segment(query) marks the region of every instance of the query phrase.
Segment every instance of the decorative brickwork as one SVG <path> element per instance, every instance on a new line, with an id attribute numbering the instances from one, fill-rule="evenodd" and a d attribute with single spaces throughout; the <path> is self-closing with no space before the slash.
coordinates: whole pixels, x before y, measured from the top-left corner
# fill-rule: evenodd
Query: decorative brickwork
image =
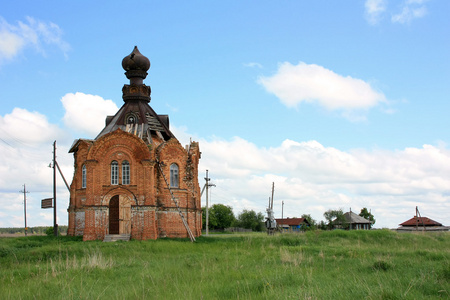
<path id="1" fill-rule="evenodd" d="M 69 222 L 68 235 L 83 235 L 83 240 L 101 240 L 113 231 L 123 234 L 130 234 L 131 238 L 141 240 L 165 237 L 188 237 L 188 232 L 171 197 L 172 192 L 195 238 L 201 234 L 202 219 L 201 214 L 200 191 L 198 180 L 198 166 L 200 155 L 198 143 L 192 142 L 184 148 L 170 131 L 168 117 L 157 115 L 149 105 L 150 99 L 150 88 L 141 83 L 150 65 L 149 61 L 135 48 L 131 56 L 126 57 L 122 63 L 133 86 L 137 85 L 138 91 L 145 91 L 136 98 L 131 94 L 136 92 L 127 85 L 123 90 L 123 98 L 125 103 L 114 116 L 107 117 L 106 126 L 95 140 L 80 139 L 75 141 L 70 150 L 74 155 L 74 176 L 70 187 Z M 171 178 L 170 166 L 174 164 L 178 167 L 177 187 L 169 187 L 164 178 L 170 182 Z M 85 173 L 81 172 L 85 166 Z"/>

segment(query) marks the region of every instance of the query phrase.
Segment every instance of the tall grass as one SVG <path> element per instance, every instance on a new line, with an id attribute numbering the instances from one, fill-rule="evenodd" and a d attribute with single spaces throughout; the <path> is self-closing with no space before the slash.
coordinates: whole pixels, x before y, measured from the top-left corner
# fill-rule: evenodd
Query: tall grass
<path id="1" fill-rule="evenodd" d="M 399 234 L 385 230 L 371 231 L 352 231 L 314 232 L 268 236 L 264 234 L 243 234 L 200 237 L 195 244 L 185 240 L 136 241 L 111 243 L 93 242 L 81 242 L 79 238 L 57 237 L 0 238 L 0 299 L 267 299 L 448 299 L 450 295 L 450 233 L 418 234 Z"/>

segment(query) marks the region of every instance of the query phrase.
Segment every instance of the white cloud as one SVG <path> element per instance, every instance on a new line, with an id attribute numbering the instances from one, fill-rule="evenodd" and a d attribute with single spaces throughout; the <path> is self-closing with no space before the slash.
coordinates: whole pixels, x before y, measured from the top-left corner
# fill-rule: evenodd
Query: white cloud
<path id="1" fill-rule="evenodd" d="M 105 127 L 105 117 L 109 115 L 114 115 L 118 110 L 118 108 L 112 100 L 105 100 L 99 96 L 76 92 L 78 93 L 69 93 L 62 97 L 61 101 L 66 111 L 63 120 L 66 126 L 74 131 L 78 131 L 82 134 L 86 134 L 88 138 L 94 138 Z"/>
<path id="2" fill-rule="evenodd" d="M 393 9 L 388 8 L 387 0 L 366 0 L 365 5 L 365 17 L 369 24 L 374 25 L 378 25 L 385 14 L 390 13 L 391 15 L 391 23 L 409 24 L 415 19 L 424 17 L 428 12 L 425 4 L 429 0 L 407 0 L 403 1 L 399 7 L 399 12 L 392 13 Z"/>
<path id="3" fill-rule="evenodd" d="M 281 201 L 285 201 L 284 216 L 292 217 L 307 213 L 319 220 L 323 220 L 323 213 L 328 209 L 342 208 L 347 211 L 351 208 L 357 212 L 364 207 L 371 209 L 377 220 L 377 227 L 395 227 L 400 223 L 410 218 L 418 205 L 429 217 L 445 223 L 450 219 L 450 204 L 448 200 L 450 177 L 450 153 L 448 149 L 427 145 L 420 148 L 409 148 L 399 151 L 375 151 L 359 150 L 345 152 L 331 147 L 325 147 L 316 141 L 300 142 L 286 140 L 279 146 L 272 148 L 260 148 L 240 138 L 236 137 L 229 141 L 215 138 L 209 141 L 201 139 L 200 146 L 203 154 L 200 164 L 200 173 L 208 169 L 213 182 L 217 185 L 212 189 L 211 202 L 232 205 L 235 213 L 248 209 L 264 212 L 270 192 L 272 182 L 275 182 L 275 214 L 281 218 Z"/>
<path id="4" fill-rule="evenodd" d="M 385 12 L 386 8 L 386 1 L 384 0 L 367 0 L 365 3 L 365 13 L 367 21 L 372 25 L 374 25 L 378 23 L 383 13 Z"/>
<path id="5" fill-rule="evenodd" d="M 380 92 L 375 91 L 370 84 L 360 79 L 339 75 L 330 70 L 318 65 L 301 62 L 297 65 L 293 65 L 288 62 L 280 63 L 277 73 L 270 77 L 260 77 L 258 81 L 268 92 L 272 93 L 280 99 L 280 101 L 288 107 L 296 107 L 302 102 L 315 102 L 329 110 L 341 110 L 345 111 L 364 110 L 386 101 L 385 96 Z"/>
<path id="6" fill-rule="evenodd" d="M 310 213 L 317 221 L 323 220 L 323 214 L 326 210 L 340 208 L 357 212 L 364 207 L 371 209 L 377 220 L 376 227 L 395 227 L 412 216 L 417 205 L 423 215 L 448 225 L 450 218 L 450 187 L 450 150 L 444 145 L 425 145 L 420 148 L 408 148 L 396 151 L 380 150 L 359 150 L 344 151 L 331 147 L 326 147 L 317 141 L 296 141 L 287 139 L 280 144 L 269 148 L 261 147 L 239 137 L 227 140 L 216 137 L 204 139 L 193 136 L 193 140 L 199 141 L 202 154 L 199 169 L 199 184 L 203 187 L 206 168 L 216 187 L 210 188 L 211 204 L 220 203 L 232 206 L 236 214 L 245 209 L 252 209 L 258 212 L 265 212 L 272 185 L 275 181 L 274 209 L 277 217 L 281 217 L 281 202 L 284 201 L 284 217 L 292 217 Z M 47 167 L 52 158 L 51 140 L 61 135 L 62 130 L 47 121 L 44 116 L 16 108 L 12 113 L 0 118 L 0 205 L 8 208 L 7 215 L 3 214 L 0 226 L 23 226 L 23 216 L 22 195 L 18 192 L 25 182 L 30 192 L 28 196 L 29 226 L 49 225 L 51 213 L 40 210 L 40 199 L 52 196 L 52 169 Z M 86 114 L 81 118 L 79 114 L 84 111 L 87 102 L 100 111 L 111 109 L 111 104 L 100 97 L 78 93 L 64 96 L 64 104 L 76 124 L 86 119 Z M 69 141 L 58 144 L 58 161 L 69 184 L 73 174 L 73 157 L 68 153 Z M 58 216 L 60 224 L 67 224 L 67 208 L 69 194 L 58 174 Z M 185 127 L 171 127 L 182 144 L 187 144 L 191 136 Z M 23 127 L 25 117 L 29 121 L 27 127 Z M 31 136 L 21 131 L 34 132 Z M 106 113 L 99 117 L 103 121 Z"/>
<path id="7" fill-rule="evenodd" d="M 38 112 L 32 112 L 16 107 L 11 113 L 0 117 L 0 206 L 9 213 L 5 217 L 1 217 L 0 227 L 17 226 L 23 226 L 23 194 L 19 193 L 25 183 L 28 192 L 27 197 L 27 212 L 29 226 L 46 225 L 39 216 L 41 199 L 52 196 L 53 170 L 47 167 L 52 160 L 53 141 L 57 140 L 57 161 L 68 181 L 73 172 L 73 161 L 68 151 L 68 146 L 72 141 L 71 137 L 62 129 L 48 121 L 47 117 Z M 63 208 L 63 223 L 67 222 L 66 212 L 68 201 L 68 192 L 58 173 L 57 188 L 59 197 L 58 202 Z"/>
<path id="8" fill-rule="evenodd" d="M 8 140 L 13 143 L 20 140 L 23 143 L 34 145 L 45 143 L 49 143 L 56 138 L 64 136 L 63 131 L 53 124 L 49 123 L 46 116 L 38 112 L 29 112 L 28 110 L 19 108 L 14 108 L 11 114 L 6 114 L 4 117 L 0 116 L 0 135 L 4 140 Z"/>
<path id="9" fill-rule="evenodd" d="M 261 69 L 264 67 L 259 63 L 255 62 L 251 62 L 249 63 L 244 63 L 244 66 L 247 67 L 253 68 L 255 67 Z"/>
<path id="10" fill-rule="evenodd" d="M 51 22 L 46 22 L 37 20 L 31 17 L 26 17 L 26 22 L 18 21 L 17 25 L 9 24 L 5 19 L 0 16 L 0 62 L 10 60 L 17 56 L 23 50 L 28 47 L 32 47 L 43 55 L 45 56 L 48 49 L 54 46 L 58 47 L 67 57 L 67 53 L 70 49 L 70 45 L 62 39 L 63 33 L 59 26 Z"/>
<path id="11" fill-rule="evenodd" d="M 414 19 L 424 17 L 427 13 L 427 8 L 423 4 L 428 1 L 426 0 L 408 0 L 403 3 L 401 8 L 401 12 L 392 16 L 391 20 L 393 23 L 408 24 Z"/>

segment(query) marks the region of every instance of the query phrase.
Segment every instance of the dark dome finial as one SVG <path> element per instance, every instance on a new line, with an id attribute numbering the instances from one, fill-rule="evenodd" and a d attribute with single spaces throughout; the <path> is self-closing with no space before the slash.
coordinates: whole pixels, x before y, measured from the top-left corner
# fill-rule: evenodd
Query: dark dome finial
<path id="1" fill-rule="evenodd" d="M 147 71 L 148 71 L 150 67 L 150 63 L 149 59 L 141 54 L 136 45 L 131 54 L 122 59 L 122 66 L 125 71 L 125 75 L 130 81 L 129 85 L 125 84 L 122 90 L 123 94 L 123 98 L 125 102 L 132 100 L 136 100 L 150 102 L 150 98 L 151 90 L 150 86 L 146 86 L 143 82 L 147 75 Z"/>
<path id="2" fill-rule="evenodd" d="M 146 78 L 148 69 L 150 68 L 150 62 L 148 58 L 141 54 L 136 45 L 131 54 L 125 57 L 122 61 L 122 66 L 125 71 L 126 76 L 130 81 L 132 83 L 142 84 L 142 80 Z"/>

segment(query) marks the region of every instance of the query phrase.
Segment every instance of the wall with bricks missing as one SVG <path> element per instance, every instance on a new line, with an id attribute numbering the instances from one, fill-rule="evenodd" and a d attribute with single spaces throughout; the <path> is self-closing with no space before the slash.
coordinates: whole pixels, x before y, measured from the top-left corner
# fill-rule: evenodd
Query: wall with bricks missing
<path id="1" fill-rule="evenodd" d="M 155 239 L 161 237 L 189 237 L 170 193 L 171 190 L 195 237 L 200 235 L 202 223 L 201 213 L 200 190 L 198 179 L 198 165 L 200 154 L 198 143 L 193 142 L 185 148 L 174 138 L 160 144 L 150 146 L 145 144 L 142 139 L 133 134 L 118 129 L 95 141 L 87 140 L 79 140 L 74 151 L 74 176 L 70 189 L 69 222 L 68 235 L 83 235 L 83 240 L 100 240 L 110 233 L 110 212 L 109 203 L 112 197 L 119 196 L 119 233 L 130 234 L 132 239 Z M 170 189 L 163 177 L 170 180 L 170 166 L 174 162 L 179 168 L 179 187 Z M 130 184 L 121 184 L 122 180 L 121 163 L 126 160 L 130 164 Z M 119 166 L 118 179 L 118 184 L 111 184 L 111 161 L 117 161 Z M 86 187 L 82 187 L 83 166 L 85 165 Z M 156 165 L 160 163 L 162 173 Z"/>
<path id="2" fill-rule="evenodd" d="M 142 240 L 163 237 L 189 237 L 181 218 L 180 211 L 184 216 L 194 236 L 201 235 L 202 222 L 200 192 L 198 177 L 198 166 L 200 157 L 199 144 L 193 141 L 184 148 L 169 130 L 169 118 L 165 115 L 157 115 L 149 105 L 151 89 L 143 83 L 151 62 L 135 47 L 132 53 L 124 58 L 122 62 L 126 77 L 130 80 L 130 84 L 125 84 L 122 89 L 124 104 L 115 115 L 107 117 L 105 127 L 95 140 L 80 139 L 76 140 L 69 151 L 74 154 L 74 175 L 70 190 L 70 201 L 68 211 L 69 220 L 68 235 L 83 235 L 83 240 L 92 240 L 103 239 L 108 234 L 129 234 L 134 239 Z M 171 179 L 171 166 L 175 166 L 175 176 Z M 171 180 L 177 181 L 175 185 L 170 184 Z"/>

